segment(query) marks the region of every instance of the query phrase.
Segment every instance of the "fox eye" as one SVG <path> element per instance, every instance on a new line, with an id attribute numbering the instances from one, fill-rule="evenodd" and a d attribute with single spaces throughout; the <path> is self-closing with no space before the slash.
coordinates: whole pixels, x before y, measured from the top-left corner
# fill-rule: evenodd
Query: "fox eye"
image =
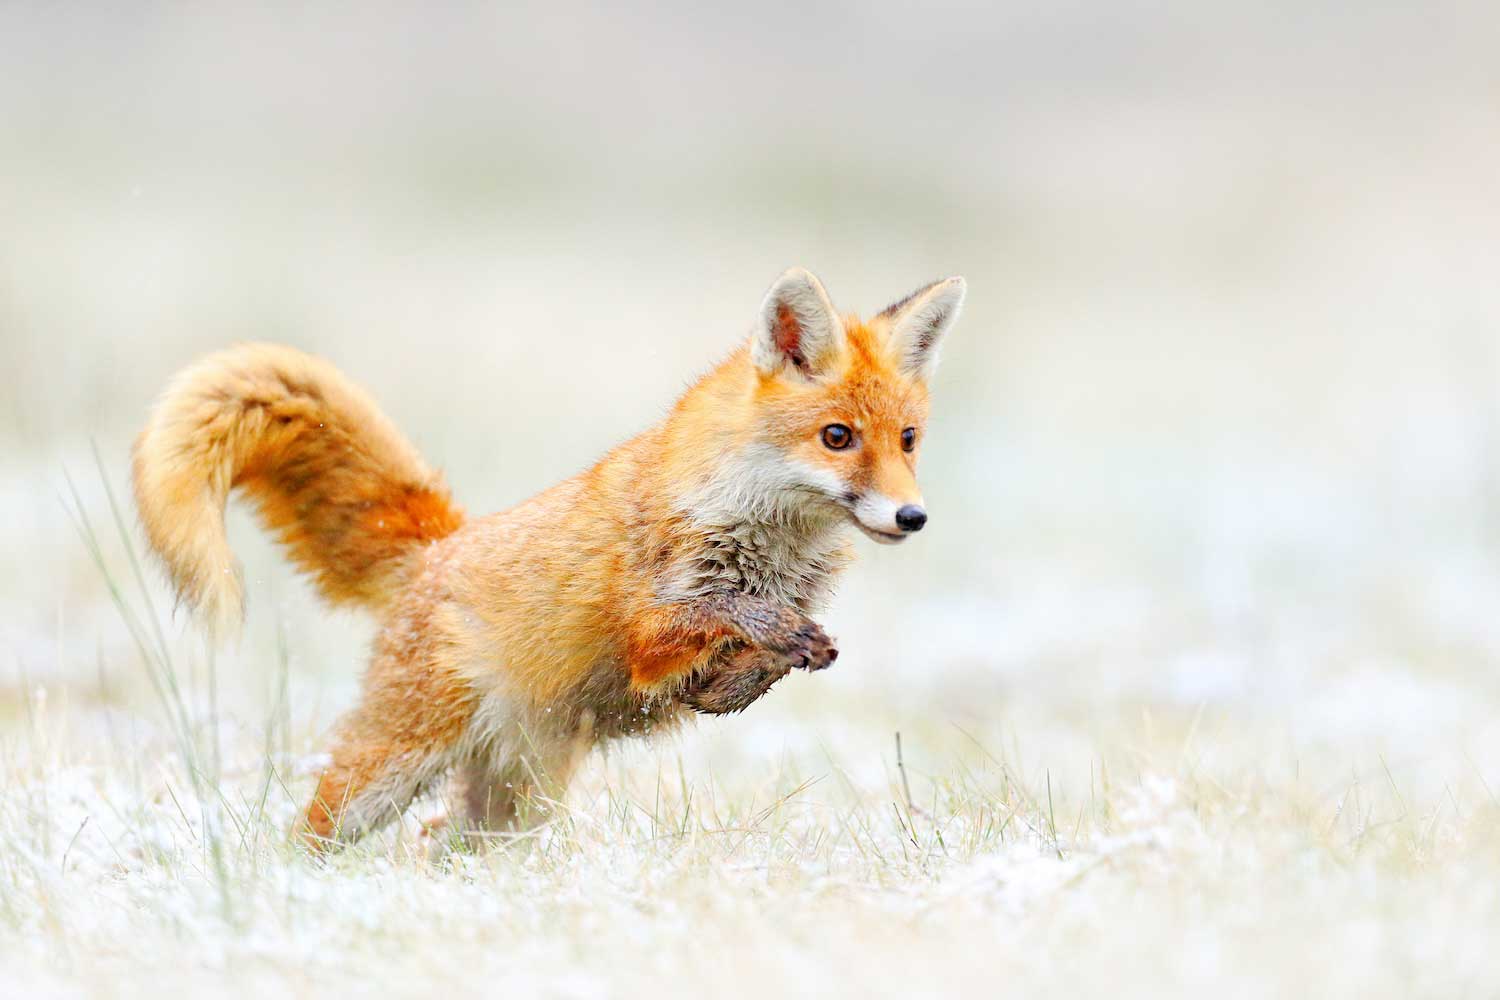
<path id="1" fill-rule="evenodd" d="M 840 424 L 832 424 L 825 427 L 821 433 L 822 442 L 831 450 L 845 450 L 853 443 L 853 433 L 848 426 Z"/>
<path id="2" fill-rule="evenodd" d="M 901 431 L 901 444 L 903 451 L 910 452 L 914 450 L 917 434 L 915 428 L 909 427 Z"/>

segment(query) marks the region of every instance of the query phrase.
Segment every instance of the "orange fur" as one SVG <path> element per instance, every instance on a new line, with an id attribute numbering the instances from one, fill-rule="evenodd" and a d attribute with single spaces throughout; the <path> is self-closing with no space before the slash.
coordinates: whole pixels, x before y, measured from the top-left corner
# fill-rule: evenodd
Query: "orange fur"
<path id="1" fill-rule="evenodd" d="M 343 720 L 300 832 L 314 847 L 349 839 L 388 820 L 428 784 L 451 772 L 460 780 L 466 820 L 478 828 L 515 824 L 561 790 L 584 752 L 596 742 L 670 725 L 687 709 L 716 712 L 740 711 L 794 666 L 820 670 L 838 653 L 810 617 L 848 557 L 847 526 L 916 498 L 915 455 L 900 444 L 902 431 L 925 423 L 930 349 L 955 315 L 962 282 L 933 285 L 867 323 L 830 314 L 826 293 L 807 272 L 792 271 L 773 288 L 753 340 L 692 386 L 663 422 L 613 450 L 591 469 L 501 514 L 464 522 L 439 479 L 362 393 L 328 364 L 285 347 L 247 344 L 191 366 L 170 385 L 135 447 L 133 481 L 146 534 L 182 597 L 220 625 L 238 616 L 241 595 L 221 522 L 228 493 L 240 488 L 329 601 L 367 605 L 383 620 L 359 704 Z M 858 446 L 834 452 L 819 437 L 830 422 L 853 427 Z"/>
<path id="2" fill-rule="evenodd" d="M 452 533 L 463 522 L 444 485 L 367 396 L 330 365 L 284 346 L 242 345 L 206 358 L 182 372 L 168 389 L 136 442 L 133 457 L 134 490 L 149 543 L 165 564 L 178 591 L 212 626 L 234 628 L 241 615 L 241 585 L 223 527 L 223 510 L 230 490 L 241 489 L 256 505 L 263 521 L 287 547 L 292 560 L 312 575 L 327 600 L 381 607 L 393 595 L 414 548 Z"/>

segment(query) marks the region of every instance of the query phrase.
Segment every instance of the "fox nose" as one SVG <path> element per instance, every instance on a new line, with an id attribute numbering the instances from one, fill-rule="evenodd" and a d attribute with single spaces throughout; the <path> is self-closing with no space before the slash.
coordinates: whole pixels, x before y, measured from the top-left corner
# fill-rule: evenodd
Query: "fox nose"
<path id="1" fill-rule="evenodd" d="M 895 515 L 896 524 L 904 532 L 915 532 L 921 530 L 927 521 L 927 514 L 921 506 L 909 504 L 898 509 Z"/>

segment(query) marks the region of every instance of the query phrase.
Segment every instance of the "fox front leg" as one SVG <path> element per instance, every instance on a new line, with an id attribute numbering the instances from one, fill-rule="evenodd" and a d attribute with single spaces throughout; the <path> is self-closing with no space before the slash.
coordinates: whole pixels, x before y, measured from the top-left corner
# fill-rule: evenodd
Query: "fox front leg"
<path id="1" fill-rule="evenodd" d="M 737 592 L 713 596 L 698 609 L 700 614 L 721 615 L 739 631 L 744 640 L 718 656 L 708 669 L 691 679 L 682 694 L 683 703 L 704 714 L 728 714 L 740 712 L 768 692 L 771 687 L 793 669 L 822 670 L 838 658 L 838 650 L 820 626 L 797 611 Z"/>
<path id="2" fill-rule="evenodd" d="M 741 592 L 723 592 L 704 598 L 696 609 L 696 613 L 711 620 L 716 618 L 727 624 L 732 632 L 750 644 L 770 654 L 786 667 L 817 671 L 829 666 L 838 658 L 838 649 L 820 626 L 798 610 Z"/>
<path id="3" fill-rule="evenodd" d="M 757 650 L 774 661 L 777 668 L 819 670 L 833 664 L 839 652 L 822 628 L 798 610 L 747 594 L 729 591 L 706 595 L 692 600 L 658 605 L 635 619 L 629 632 L 626 657 L 633 686 L 640 690 L 658 689 L 702 669 L 703 657 L 725 643 Z"/>
<path id="4" fill-rule="evenodd" d="M 739 713 L 767 693 L 772 686 L 792 669 L 786 658 L 748 645 L 727 653 L 708 668 L 691 679 L 681 694 L 682 702 L 695 711 L 705 714 L 719 715 Z"/>
<path id="5" fill-rule="evenodd" d="M 749 644 L 737 643 L 716 657 L 707 669 L 694 676 L 681 693 L 683 702 L 696 711 L 707 714 L 739 713 L 768 692 L 769 688 L 793 669 L 822 670 L 838 658 L 838 650 L 820 626 L 795 611 L 744 595 L 732 594 L 714 598 L 709 607 L 723 614 L 736 624 Z"/>

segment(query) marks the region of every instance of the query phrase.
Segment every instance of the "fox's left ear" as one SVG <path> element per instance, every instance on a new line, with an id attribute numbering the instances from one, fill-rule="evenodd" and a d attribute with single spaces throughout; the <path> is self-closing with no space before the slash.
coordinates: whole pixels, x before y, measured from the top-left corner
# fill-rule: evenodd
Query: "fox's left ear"
<path id="1" fill-rule="evenodd" d="M 899 361 L 901 369 L 908 374 L 924 380 L 930 377 L 936 368 L 940 342 L 958 317 L 966 293 L 966 283 L 962 277 L 949 277 L 926 286 L 887 308 L 879 315 L 890 322 L 889 342 Z"/>

